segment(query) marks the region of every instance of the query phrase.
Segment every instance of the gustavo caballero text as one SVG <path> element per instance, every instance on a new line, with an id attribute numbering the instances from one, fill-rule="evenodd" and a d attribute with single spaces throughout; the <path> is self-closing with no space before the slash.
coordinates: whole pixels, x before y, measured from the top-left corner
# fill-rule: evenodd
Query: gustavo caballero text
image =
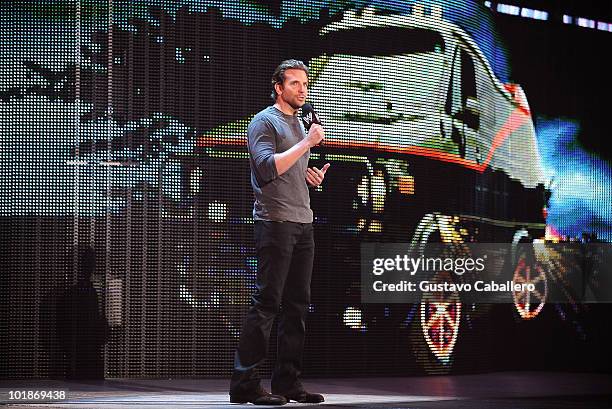
<path id="1" fill-rule="evenodd" d="M 535 291 L 535 286 L 531 283 L 516 283 L 513 281 L 500 282 L 479 280 L 474 282 L 474 284 L 468 283 L 439 282 L 434 282 L 423 280 L 418 283 L 403 280 L 393 283 L 385 283 L 381 280 L 373 281 L 373 290 L 376 292 L 452 292 L 464 292 L 473 290 L 479 292 L 497 292 L 520 291 Z"/>

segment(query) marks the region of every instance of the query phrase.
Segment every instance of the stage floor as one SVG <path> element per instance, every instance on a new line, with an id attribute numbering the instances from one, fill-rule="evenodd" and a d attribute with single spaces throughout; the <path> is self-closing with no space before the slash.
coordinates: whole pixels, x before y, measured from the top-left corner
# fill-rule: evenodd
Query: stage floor
<path id="1" fill-rule="evenodd" d="M 612 375 L 602 374 L 535 372 L 500 372 L 487 374 L 392 378 L 361 378 L 305 379 L 303 383 L 311 391 L 325 394 L 326 400 L 322 405 L 334 408 L 392 408 L 396 409 L 443 408 L 483 408 L 500 409 L 519 408 L 523 409 L 540 408 L 612 408 Z M 104 381 L 72 382 L 45 380 L 0 380 L 0 405 L 16 408 L 74 408 L 108 409 L 145 407 L 149 409 L 164 408 L 216 408 L 256 406 L 229 404 L 227 390 L 229 381 L 221 379 L 188 379 L 166 380 L 126 379 L 109 379 Z M 65 390 L 68 398 L 60 402 L 28 403 L 8 400 L 10 391 L 37 391 Z M 303 407 L 316 405 L 291 403 L 283 407 Z M 269 388 L 269 381 L 264 381 L 263 385 Z"/>

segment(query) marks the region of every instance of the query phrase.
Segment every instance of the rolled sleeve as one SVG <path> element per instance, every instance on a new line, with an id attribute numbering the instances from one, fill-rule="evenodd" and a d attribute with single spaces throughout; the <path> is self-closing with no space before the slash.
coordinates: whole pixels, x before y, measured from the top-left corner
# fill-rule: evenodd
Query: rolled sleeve
<path id="1" fill-rule="evenodd" d="M 273 128 L 266 120 L 256 120 L 249 125 L 247 133 L 248 137 L 248 146 L 250 155 L 258 181 L 262 185 L 270 182 L 278 177 L 274 156 L 276 152 L 276 136 Z"/>

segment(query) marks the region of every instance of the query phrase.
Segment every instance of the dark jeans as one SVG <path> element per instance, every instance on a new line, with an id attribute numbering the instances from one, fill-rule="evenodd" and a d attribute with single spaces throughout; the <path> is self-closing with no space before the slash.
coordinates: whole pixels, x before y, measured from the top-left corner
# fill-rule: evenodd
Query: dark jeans
<path id="1" fill-rule="evenodd" d="M 256 389 L 261 381 L 256 367 L 265 359 L 271 328 L 276 315 L 280 313 L 278 327 L 277 360 L 272 377 L 272 391 L 277 393 L 289 390 L 299 385 L 298 377 L 301 373 L 305 330 L 305 322 L 310 300 L 310 287 L 314 254 L 313 227 L 311 223 L 255 221 L 255 240 L 258 263 L 256 290 L 252 298 L 253 304 L 246 316 L 241 333 L 238 348 L 235 354 L 234 370 L 230 386 L 230 394 L 242 393 Z"/>

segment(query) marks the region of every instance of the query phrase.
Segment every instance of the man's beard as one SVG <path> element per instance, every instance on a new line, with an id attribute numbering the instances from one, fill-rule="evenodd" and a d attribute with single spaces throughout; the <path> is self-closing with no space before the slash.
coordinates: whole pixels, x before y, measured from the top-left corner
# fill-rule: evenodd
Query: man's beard
<path id="1" fill-rule="evenodd" d="M 297 110 L 302 107 L 305 103 L 306 102 L 302 103 L 298 101 L 297 102 L 297 97 L 295 101 L 296 102 L 290 101 L 285 100 L 286 103 L 290 105 L 293 109 Z"/>
<path id="2" fill-rule="evenodd" d="M 297 109 L 301 108 L 304 104 L 305 103 L 298 103 L 297 105 L 291 104 L 289 104 L 293 107 L 292 108 L 297 110 Z"/>

